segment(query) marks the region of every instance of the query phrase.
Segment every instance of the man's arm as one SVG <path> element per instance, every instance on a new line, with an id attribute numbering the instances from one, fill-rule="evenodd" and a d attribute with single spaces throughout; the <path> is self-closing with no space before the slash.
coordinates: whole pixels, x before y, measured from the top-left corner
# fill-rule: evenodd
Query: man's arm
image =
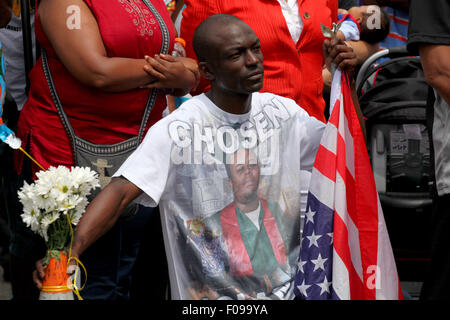
<path id="1" fill-rule="evenodd" d="M 77 226 L 73 241 L 72 254 L 77 257 L 83 253 L 88 247 L 105 233 L 114 225 L 127 205 L 129 204 L 142 193 L 141 189 L 123 177 L 113 178 L 109 184 L 97 195 L 87 208 L 80 221 Z"/>
<path id="2" fill-rule="evenodd" d="M 445 100 L 448 105 L 450 105 L 450 59 L 449 61 L 450 53 L 450 45 L 445 45 L 421 44 L 419 48 L 420 59 L 422 64 L 427 83 L 435 89 L 441 97 Z"/>

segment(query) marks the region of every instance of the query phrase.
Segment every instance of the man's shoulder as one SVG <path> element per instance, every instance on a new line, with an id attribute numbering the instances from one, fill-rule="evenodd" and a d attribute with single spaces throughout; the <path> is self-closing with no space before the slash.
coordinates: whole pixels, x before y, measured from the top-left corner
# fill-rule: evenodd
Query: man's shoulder
<path id="1" fill-rule="evenodd" d="M 252 107 L 259 108 L 263 108 L 267 106 L 273 106 L 277 108 L 284 107 L 291 114 L 298 112 L 304 109 L 295 102 L 295 100 L 272 93 L 268 92 L 255 92 L 252 97 L 252 101 L 253 103 Z"/>
<path id="2" fill-rule="evenodd" d="M 168 123 L 177 120 L 188 122 L 193 121 L 197 119 L 202 117 L 207 109 L 205 103 L 205 98 L 203 94 L 196 96 L 189 99 L 184 102 L 175 110 L 164 118 L 160 120 Z"/>
<path id="3" fill-rule="evenodd" d="M 198 110 L 204 108 L 206 104 L 206 100 L 207 98 L 204 94 L 200 94 L 190 98 L 182 103 L 179 108 L 178 108 L 171 114 L 175 114 L 188 111 Z"/>
<path id="4" fill-rule="evenodd" d="M 309 122 L 320 122 L 315 118 L 309 115 L 307 111 L 303 107 L 298 105 L 295 100 L 275 94 L 267 92 L 258 92 L 253 95 L 254 101 L 252 107 L 254 109 L 253 114 L 258 113 L 262 111 L 270 115 L 274 115 L 278 118 L 282 118 L 295 119 L 294 122 L 298 124 Z"/>

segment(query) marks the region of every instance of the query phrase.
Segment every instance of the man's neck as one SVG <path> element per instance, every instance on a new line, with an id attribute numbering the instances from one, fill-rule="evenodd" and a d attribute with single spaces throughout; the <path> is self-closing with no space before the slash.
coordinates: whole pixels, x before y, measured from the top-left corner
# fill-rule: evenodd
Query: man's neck
<path id="1" fill-rule="evenodd" d="M 250 111 L 251 107 L 251 102 L 252 94 L 245 94 L 227 93 L 212 89 L 206 93 L 206 96 L 217 106 L 224 111 L 233 114 L 244 114 Z"/>
<path id="2" fill-rule="evenodd" d="M 244 214 L 254 211 L 258 208 L 259 204 L 259 198 L 257 197 L 254 199 L 246 203 L 241 203 L 236 201 L 235 204 Z"/>

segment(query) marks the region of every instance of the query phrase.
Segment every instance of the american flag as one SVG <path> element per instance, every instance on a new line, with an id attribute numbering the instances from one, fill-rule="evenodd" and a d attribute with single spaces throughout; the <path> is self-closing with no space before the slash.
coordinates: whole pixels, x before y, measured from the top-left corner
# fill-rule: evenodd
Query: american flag
<path id="1" fill-rule="evenodd" d="M 362 131 L 354 107 L 347 75 L 337 70 L 333 78 L 331 97 L 331 115 L 321 140 L 312 172 L 298 264 L 294 293 L 300 299 L 323 300 L 327 299 L 344 300 L 402 299 L 401 289 L 394 258 L 371 168 Z"/>

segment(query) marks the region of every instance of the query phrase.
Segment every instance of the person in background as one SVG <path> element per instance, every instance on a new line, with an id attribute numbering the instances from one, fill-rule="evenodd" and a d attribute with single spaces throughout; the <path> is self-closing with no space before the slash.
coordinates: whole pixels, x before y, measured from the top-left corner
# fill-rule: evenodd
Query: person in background
<path id="1" fill-rule="evenodd" d="M 340 29 L 337 34 L 338 37 L 344 40 L 347 45 L 353 47 L 359 43 L 365 43 L 371 46 L 372 50 L 360 55 L 359 54 L 358 65 L 361 65 L 367 57 L 379 50 L 380 42 L 385 39 L 390 29 L 390 22 L 386 12 L 378 6 L 373 7 L 367 6 L 354 6 L 348 9 L 350 10 L 338 9 L 338 22 L 342 22 Z M 332 76 L 330 71 L 324 66 L 322 70 L 322 74 L 324 85 L 323 95 L 326 103 L 325 114 L 327 119 L 329 116 L 329 95 L 331 88 Z M 375 21 L 380 24 L 374 28 L 371 25 Z M 374 17 L 377 13 L 380 17 Z"/>
<path id="2" fill-rule="evenodd" d="M 422 288 L 420 298 L 422 300 L 450 300 L 449 288 L 450 284 L 450 154 L 450 22 L 450 3 L 446 0 L 427 1 L 411 0 L 409 14 L 408 51 L 414 54 L 419 54 L 427 83 L 433 88 L 432 97 L 429 102 L 435 101 L 428 106 L 427 113 L 428 118 L 432 124 L 431 136 L 433 141 L 431 147 L 434 167 L 435 185 L 431 225 L 432 230 L 431 249 L 431 259 Z"/>
<path id="3" fill-rule="evenodd" d="M 76 135 L 92 144 L 113 146 L 138 135 L 146 106 L 150 110 L 144 132 L 161 118 L 166 104 L 165 94 L 184 95 L 195 85 L 196 63 L 192 60 L 171 58 L 175 33 L 167 8 L 161 0 L 144 1 L 76 0 L 41 0 L 37 2 L 35 25 L 36 36 L 48 59 L 48 64 L 59 99 Z M 86 287 L 81 294 L 84 299 L 129 299 L 130 277 L 139 247 L 144 225 L 152 213 L 140 207 L 136 215 L 121 219 L 98 243 L 84 254 L 81 259 L 88 271 Z M 69 167 L 75 165 L 73 146 L 59 116 L 49 88 L 43 65 L 44 52 L 30 73 L 31 86 L 28 99 L 20 114 L 17 136 L 23 141 L 23 147 L 45 168 L 62 165 Z M 43 256 L 44 246 L 41 239 L 34 235 L 25 238 L 27 245 L 22 248 L 28 268 L 23 275 L 35 290 L 31 277 L 35 262 Z M 15 163 L 16 171 L 26 181 L 30 181 L 38 169 L 35 165 L 27 162 L 20 153 L 16 153 Z M 104 175 L 109 165 L 100 161 L 91 164 L 91 168 Z M 20 220 L 20 210 L 16 210 L 17 224 L 24 224 Z M 38 293 L 32 292 L 27 298 L 36 297 Z M 68 14 L 67 8 L 73 8 Z"/>
<path id="4" fill-rule="evenodd" d="M 370 6 L 358 6 L 352 7 L 348 10 L 339 9 L 339 14 L 338 16 L 339 22 L 343 22 L 338 32 L 338 36 L 347 41 L 352 40 L 356 41 L 361 40 L 373 44 L 378 44 L 386 38 L 390 31 L 390 21 L 386 11 L 379 7 L 374 5 Z M 377 24 L 374 23 L 375 19 L 371 20 L 372 14 L 380 14 Z M 348 28 L 347 36 L 343 31 Z"/>
<path id="5" fill-rule="evenodd" d="M 7 227 L 7 217 L 3 211 L 0 215 L 0 265 L 4 268 L 4 272 L 3 276 L 5 280 L 10 280 L 9 257 L 9 231 Z M 11 0 L 0 0 L 0 28 L 6 27 L 10 20 L 12 15 L 11 12 Z M 1 71 L 0 76 L 1 92 L 2 98 L 0 102 L 0 107 L 3 111 L 5 93 L 6 89 L 5 75 L 3 73 L 3 66 L 0 66 Z M 3 44 L 0 39 L 0 61 L 4 64 L 4 51 Z M 4 158 L 3 154 L 1 158 Z M 2 175 L 4 174 L 2 171 Z"/>
<path id="6" fill-rule="evenodd" d="M 209 0 L 203 1 L 185 0 L 186 7 L 183 12 L 183 17 L 181 25 L 181 36 L 186 42 L 187 57 L 195 57 L 192 44 L 194 31 L 201 21 L 214 14 L 231 14 L 245 21 L 255 32 L 261 41 L 261 49 L 264 55 L 265 79 L 261 92 L 269 92 L 293 99 L 311 115 L 324 122 L 325 102 L 322 95 L 323 85 L 322 70 L 324 64 L 322 50 L 323 37 L 320 24 L 331 27 L 332 23 L 337 21 L 338 4 L 337 0 L 324 1 L 310 0 L 299 1 L 295 0 L 264 1 L 258 0 L 241 1 L 235 0 Z M 359 60 L 364 61 L 367 56 L 376 51 L 378 47 L 359 41 L 351 44 Z M 206 91 L 209 83 L 203 79 L 194 94 Z"/>
<path id="7" fill-rule="evenodd" d="M 23 43 L 22 23 L 21 12 L 21 0 L 13 0 L 11 10 L 11 19 L 4 29 L 0 29 L 0 41 L 2 44 L 5 57 L 5 66 L 7 71 L 5 76 L 7 95 L 3 109 L 3 120 L 12 130 L 16 130 L 19 113 L 27 99 L 26 84 L 26 76 Z M 6 274 L 11 282 L 13 297 L 21 297 L 24 292 L 20 289 L 25 287 L 21 261 L 25 258 L 17 248 L 17 243 L 21 242 L 20 237 L 17 232 L 12 231 L 16 229 L 16 219 L 13 215 L 16 211 L 16 187 L 18 177 L 14 170 L 13 157 L 13 149 L 3 143 L 0 147 L 0 174 L 2 178 L 1 192 L 3 193 L 4 205 L 2 212 L 8 222 L 7 232 L 8 238 L 7 237 L 8 244 L 5 250 L 8 254 L 5 258 L 3 266 Z M 34 1 L 29 0 L 30 20 L 30 27 L 32 42 L 32 53 L 35 54 L 34 19 Z"/>
<path id="8" fill-rule="evenodd" d="M 5 48 L 6 66 L 8 71 L 6 77 L 7 89 L 17 106 L 17 110 L 20 111 L 27 100 L 26 83 L 26 79 L 24 61 L 23 35 L 22 30 L 21 5 L 21 0 L 13 0 L 12 5 L 12 17 L 8 25 L 4 29 L 0 30 L 0 40 L 3 44 Z M 35 61 L 36 50 L 36 46 L 34 28 L 34 6 L 35 4 L 33 0 L 28 0 L 30 9 L 30 23 L 33 53 L 33 61 Z"/>
<path id="9" fill-rule="evenodd" d="M 361 5 L 378 5 L 384 7 L 389 17 L 391 26 L 390 27 L 390 31 L 386 39 L 380 42 L 380 49 L 387 49 L 398 46 L 402 46 L 406 45 L 408 36 L 409 13 L 409 7 L 408 0 L 360 0 Z"/>

